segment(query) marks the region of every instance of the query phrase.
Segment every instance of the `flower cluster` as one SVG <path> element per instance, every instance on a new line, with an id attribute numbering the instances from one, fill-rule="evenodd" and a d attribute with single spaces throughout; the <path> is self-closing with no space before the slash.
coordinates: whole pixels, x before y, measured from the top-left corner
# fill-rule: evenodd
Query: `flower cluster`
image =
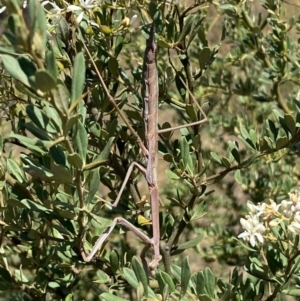
<path id="1" fill-rule="evenodd" d="M 247 204 L 249 214 L 245 218 L 241 218 L 240 222 L 244 231 L 238 237 L 250 243 L 253 248 L 257 243 L 263 243 L 265 239 L 272 237 L 271 230 L 272 227 L 277 226 L 282 222 L 287 223 L 287 231 L 296 234 L 300 234 L 300 192 L 296 191 L 295 193 L 289 193 L 289 200 L 283 200 L 280 204 L 276 204 L 272 199 L 269 204 L 263 203 L 256 205 L 249 201 Z"/>
<path id="2" fill-rule="evenodd" d="M 52 28 L 59 23 L 61 16 L 66 12 L 72 12 L 77 15 L 76 20 L 77 24 L 81 23 L 84 18 L 85 12 L 91 10 L 104 3 L 104 0 L 79 0 L 79 5 L 74 5 L 70 4 L 66 1 L 63 1 L 65 7 L 61 8 L 52 0 L 40 0 L 41 4 L 44 8 L 47 14 L 47 18 L 52 21 L 50 25 L 48 22 L 48 29 Z M 128 20 L 128 26 L 133 24 L 137 18 L 137 15 L 135 15 L 130 19 L 126 17 L 125 19 Z M 96 27 L 100 27 L 97 23 L 91 20 L 87 20 L 88 23 Z M 28 0 L 24 0 L 21 8 L 26 8 L 28 4 Z M 4 7 L 0 7 L 0 14 L 6 10 L 6 6 L 2 6 Z M 124 24 L 124 19 L 123 22 Z"/>

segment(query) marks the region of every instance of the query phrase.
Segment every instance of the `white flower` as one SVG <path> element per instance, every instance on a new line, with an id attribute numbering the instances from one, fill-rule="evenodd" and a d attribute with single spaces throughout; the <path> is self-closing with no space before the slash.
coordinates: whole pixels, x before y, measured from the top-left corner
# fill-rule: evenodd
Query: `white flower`
<path id="1" fill-rule="evenodd" d="M 251 215 L 261 216 L 263 219 L 267 219 L 267 218 L 276 216 L 278 212 L 281 205 L 276 203 L 272 200 L 270 200 L 270 204 L 263 203 L 261 204 L 255 205 L 251 202 L 249 201 L 247 202 L 247 206 Z"/>
<path id="2" fill-rule="evenodd" d="M 256 205 L 255 205 L 250 201 L 248 201 L 247 204 L 248 210 L 249 208 L 249 213 L 251 213 L 255 215 L 256 214 L 260 215 L 261 214 L 262 214 L 265 209 L 266 204 L 264 203 Z"/>
<path id="3" fill-rule="evenodd" d="M 24 7 L 25 9 L 28 3 L 28 0 L 24 0 L 22 5 L 23 9 Z M 6 6 L 5 6 L 1 8 L 0 9 L 0 14 L 4 12 L 6 10 Z"/>
<path id="4" fill-rule="evenodd" d="M 238 235 L 238 238 L 241 238 L 246 241 L 250 242 L 250 243 L 253 248 L 256 244 L 256 241 L 263 243 L 264 239 L 262 235 L 265 231 L 266 230 L 264 224 L 259 221 L 259 217 L 255 215 L 253 216 L 249 216 L 247 219 L 241 218 L 240 222 L 242 226 L 242 227 L 245 231 Z"/>
<path id="5" fill-rule="evenodd" d="M 283 200 L 281 203 L 281 211 L 283 215 L 287 218 L 289 218 L 293 215 L 293 211 L 292 209 L 293 205 L 292 201 Z"/>
<path id="6" fill-rule="evenodd" d="M 288 227 L 288 228 L 291 232 L 296 234 L 300 234 L 300 214 L 296 214 L 294 217 L 293 221 L 291 223 Z"/>
<path id="7" fill-rule="evenodd" d="M 44 1 L 40 4 L 44 7 L 48 4 L 52 6 L 52 7 L 53 8 L 48 11 L 54 14 L 60 13 L 61 11 L 61 10 L 57 5 L 55 2 L 52 2 L 48 0 L 46 1 Z"/>
<path id="8" fill-rule="evenodd" d="M 134 24 L 135 23 L 137 19 L 137 15 L 136 14 L 132 16 L 130 20 L 130 25 Z"/>
<path id="9" fill-rule="evenodd" d="M 72 5 L 68 5 L 67 10 L 67 11 L 78 12 L 79 12 L 78 17 L 77 15 L 76 21 L 78 24 L 82 21 L 84 14 L 84 10 L 87 10 L 92 9 L 98 5 L 99 5 L 101 1 L 99 0 L 79 0 L 81 6 Z"/>
<path id="10" fill-rule="evenodd" d="M 100 1 L 96 0 L 79 0 L 80 4 L 86 9 L 89 10 L 87 9 L 91 9 L 95 7 L 100 4 Z"/>
<path id="11" fill-rule="evenodd" d="M 300 198 L 298 192 L 296 191 L 295 193 L 291 193 L 289 194 L 290 198 L 289 200 L 283 200 L 281 203 L 281 211 L 283 215 L 287 218 L 290 218 L 294 216 L 295 214 L 300 213 Z"/>
<path id="12" fill-rule="evenodd" d="M 45 8 L 43 9 L 47 9 L 44 7 L 47 5 L 51 5 L 52 7 L 51 9 L 46 12 L 49 12 L 48 16 L 51 20 L 52 21 L 50 27 L 54 26 L 59 23 L 62 11 L 56 4 L 57 3 L 52 2 L 47 0 L 48 1 L 44 1 L 40 4 Z"/>

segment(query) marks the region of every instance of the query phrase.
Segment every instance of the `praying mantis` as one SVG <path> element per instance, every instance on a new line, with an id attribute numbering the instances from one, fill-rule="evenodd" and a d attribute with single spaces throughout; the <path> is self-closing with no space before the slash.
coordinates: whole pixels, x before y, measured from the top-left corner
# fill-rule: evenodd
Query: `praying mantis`
<path id="1" fill-rule="evenodd" d="M 111 226 L 106 229 L 100 236 L 88 256 L 83 255 L 83 259 L 87 262 L 91 261 L 97 251 L 107 238 L 117 224 L 124 226 L 133 232 L 146 244 L 142 252 L 142 259 L 144 267 L 147 267 L 144 256 L 147 250 L 151 247 L 153 248 L 153 257 L 148 266 L 151 272 L 155 272 L 162 258 L 160 250 L 160 232 L 159 209 L 160 203 L 157 176 L 157 162 L 158 140 L 158 134 L 176 130 L 184 127 L 199 125 L 208 121 L 205 113 L 195 99 L 194 100 L 204 118 L 195 122 L 170 128 L 165 128 L 158 131 L 158 98 L 159 94 L 158 75 L 158 71 L 156 61 L 157 46 L 155 40 L 155 25 L 153 21 L 150 28 L 149 37 L 146 42 L 143 64 L 143 84 L 142 88 L 143 104 L 143 115 L 145 135 L 145 144 L 134 130 L 119 108 L 104 82 L 90 53 L 84 43 L 84 47 L 91 61 L 102 86 L 109 100 L 124 122 L 133 136 L 135 137 L 138 144 L 145 159 L 146 167 L 137 162 L 132 162 L 129 167 L 126 175 L 116 199 L 110 206 L 116 207 L 124 190 L 132 172 L 135 167 L 139 169 L 145 176 L 150 195 L 150 202 L 152 222 L 152 229 L 153 237 L 149 236 L 122 217 L 115 218 Z M 190 91 L 184 82 L 182 82 L 191 95 Z"/>

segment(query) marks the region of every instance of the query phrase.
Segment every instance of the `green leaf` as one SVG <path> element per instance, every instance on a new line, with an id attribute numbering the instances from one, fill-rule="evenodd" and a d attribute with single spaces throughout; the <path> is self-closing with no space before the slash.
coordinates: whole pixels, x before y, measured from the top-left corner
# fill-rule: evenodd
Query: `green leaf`
<path id="1" fill-rule="evenodd" d="M 101 283 L 100 284 L 106 283 L 110 281 L 110 277 L 104 272 L 103 271 L 98 269 L 97 272 L 97 280 L 93 282 L 97 283 Z"/>
<path id="2" fill-rule="evenodd" d="M 54 52 L 51 50 L 47 50 L 46 53 L 45 57 L 45 61 L 46 67 L 48 71 L 51 75 L 55 82 L 57 80 L 58 74 L 57 66 Z M 51 44 L 49 44 L 51 48 Z"/>
<path id="3" fill-rule="evenodd" d="M 192 122 L 198 121 L 197 120 L 197 116 L 194 106 L 190 104 L 186 104 L 186 109 L 185 107 L 187 115 L 189 116 Z"/>
<path id="4" fill-rule="evenodd" d="M 50 148 L 50 152 L 51 156 L 56 164 L 61 165 L 66 165 L 66 159 L 65 154 L 62 148 L 63 147 L 59 145 L 55 145 Z"/>
<path id="5" fill-rule="evenodd" d="M 68 119 L 64 127 L 63 131 L 66 136 L 67 136 L 70 130 L 73 129 L 73 128 L 77 123 L 80 118 L 81 120 L 81 115 L 79 114 L 76 115 L 69 118 Z"/>
<path id="6" fill-rule="evenodd" d="M 70 170 L 65 166 L 54 164 L 52 164 L 51 167 L 51 172 L 53 173 L 53 177 L 55 177 L 51 180 L 54 181 L 57 183 L 64 183 L 69 184 L 73 183 L 73 175 L 71 170 Z"/>
<path id="7" fill-rule="evenodd" d="M 183 80 L 184 84 L 186 81 L 184 76 L 182 72 L 178 71 L 175 76 L 175 81 L 176 87 L 183 101 L 185 100 L 186 94 L 186 89 L 182 82 Z"/>
<path id="8" fill-rule="evenodd" d="M 27 234 L 27 237 L 32 240 L 36 240 L 41 238 L 41 236 L 39 232 L 33 229 L 30 229 Z M 56 238 L 60 238 L 63 239 L 63 237 L 61 236 Z M 55 228 L 54 231 L 56 231 Z M 53 236 L 56 237 L 55 235 Z"/>
<path id="9" fill-rule="evenodd" d="M 13 0 L 9 1 L 6 1 L 8 2 L 4 4 L 8 5 L 8 7 L 10 11 L 11 12 L 15 14 L 18 13 L 20 8 L 18 0 Z"/>
<path id="10" fill-rule="evenodd" d="M 226 168 L 230 168 L 231 167 L 231 163 L 226 157 L 222 157 L 221 159 L 222 163 Z"/>
<path id="11" fill-rule="evenodd" d="M 172 264 L 171 266 L 171 270 L 172 274 L 177 281 L 180 282 L 181 280 L 181 268 L 179 266 Z"/>
<path id="12" fill-rule="evenodd" d="M 175 173 L 172 171 L 168 169 L 166 171 L 166 175 L 167 175 L 169 179 L 173 180 L 177 180 L 180 179 L 180 176 L 179 176 Z"/>
<path id="13" fill-rule="evenodd" d="M 221 164 L 222 164 L 221 158 L 218 156 L 220 155 L 218 155 L 214 152 L 210 152 L 211 157 L 217 162 Z"/>
<path id="14" fill-rule="evenodd" d="M 272 120 L 268 119 L 267 124 L 268 122 L 268 126 L 267 129 L 269 133 L 269 134 L 273 141 L 276 141 L 278 135 L 278 131 L 279 132 L 274 123 Z"/>
<path id="15" fill-rule="evenodd" d="M 170 139 L 173 133 L 171 130 L 170 131 L 162 133 L 161 136 L 162 134 L 165 139 Z M 168 122 L 164 122 L 161 127 L 160 129 L 170 129 L 172 127 L 170 123 Z"/>
<path id="16" fill-rule="evenodd" d="M 47 92 L 56 87 L 56 82 L 55 80 L 48 71 L 44 70 L 37 70 L 35 74 L 36 82 L 36 88 L 41 90 L 43 92 Z"/>
<path id="17" fill-rule="evenodd" d="M 171 155 L 173 154 L 167 153 L 163 155 L 164 162 L 165 161 L 169 163 L 173 163 L 174 161 L 174 157 Z"/>
<path id="18" fill-rule="evenodd" d="M 115 57 L 119 57 L 117 56 L 119 55 L 121 50 L 122 50 L 124 43 L 124 41 L 125 37 L 121 35 L 118 35 L 116 39 L 115 46 Z"/>
<path id="19" fill-rule="evenodd" d="M 21 203 L 29 209 L 33 211 L 39 212 L 42 213 L 49 214 L 54 211 L 51 210 L 53 209 L 49 209 L 42 205 L 34 202 L 30 200 L 26 199 L 22 199 L 24 200 L 21 200 Z"/>
<path id="20" fill-rule="evenodd" d="M 249 251 L 252 252 L 256 252 L 257 250 L 253 248 L 249 247 L 249 245 L 244 243 L 243 242 L 243 241 L 234 237 L 232 239 L 239 243 L 244 249 Z"/>
<path id="21" fill-rule="evenodd" d="M 243 181 L 241 175 L 241 171 L 240 170 L 236 170 L 235 174 L 234 175 L 235 179 L 238 184 L 242 185 Z"/>
<path id="22" fill-rule="evenodd" d="M 232 142 L 234 141 L 228 141 L 228 142 L 231 152 L 232 155 L 237 162 L 239 165 L 240 163 L 240 156 L 238 150 L 238 145 L 236 141 Z"/>
<path id="23" fill-rule="evenodd" d="M 19 199 L 17 199 L 11 198 L 7 200 L 7 205 L 13 207 L 17 207 L 22 209 L 27 208 L 27 206 L 21 203 Z"/>
<path id="24" fill-rule="evenodd" d="M 210 61 L 211 53 L 210 49 L 208 47 L 204 47 L 201 51 L 199 55 L 199 64 L 201 69 L 203 70 L 207 69 Z"/>
<path id="25" fill-rule="evenodd" d="M 60 288 L 60 284 L 58 282 L 54 281 L 50 281 L 48 284 L 48 285 L 51 289 L 55 289 Z"/>
<path id="26" fill-rule="evenodd" d="M 35 74 L 37 70 L 36 66 L 33 61 L 31 61 L 28 57 L 22 56 L 18 58 L 18 61 L 22 70 L 24 71 L 32 87 L 35 87 L 36 83 L 35 82 Z"/>
<path id="27" fill-rule="evenodd" d="M 209 268 L 205 268 L 205 270 L 194 274 L 193 278 L 195 279 L 196 287 L 196 292 L 198 296 L 202 295 L 206 295 L 208 297 L 212 298 L 216 298 L 216 282 L 215 277 Z"/>
<path id="28" fill-rule="evenodd" d="M 36 126 L 31 122 L 27 123 L 25 123 L 24 126 L 26 129 L 36 137 L 42 140 L 50 141 L 51 140 L 47 132 L 40 128 Z"/>
<path id="29" fill-rule="evenodd" d="M 279 137 L 276 142 L 276 149 L 278 150 L 288 146 L 289 142 L 287 137 Z"/>
<path id="30" fill-rule="evenodd" d="M 186 19 L 182 31 L 179 36 L 177 40 L 177 43 L 182 41 L 190 32 L 193 24 L 196 17 L 196 15 L 192 14 L 190 14 Z"/>
<path id="31" fill-rule="evenodd" d="M 129 119 L 133 120 L 137 120 L 137 121 L 141 122 L 142 118 L 141 117 L 140 112 L 139 112 L 135 110 L 124 110 L 124 111 Z M 114 128 L 115 127 L 111 128 L 114 129 Z M 111 130 L 110 131 L 111 133 Z"/>
<path id="32" fill-rule="evenodd" d="M 19 269 L 21 270 L 16 270 L 15 269 L 14 274 L 16 278 L 19 282 L 24 283 L 24 284 L 29 282 L 28 278 L 26 277 L 21 268 Z"/>
<path id="33" fill-rule="evenodd" d="M 24 166 L 24 171 L 31 175 L 34 178 L 40 179 L 46 182 L 49 182 L 54 181 L 57 183 L 72 183 L 73 176 L 71 172 L 64 166 L 53 164 L 51 166 L 51 170 L 43 166 L 37 162 L 31 159 L 24 154 L 21 154 L 21 158 L 23 162 Z"/>
<path id="34" fill-rule="evenodd" d="M 86 199 L 86 204 L 89 204 L 93 199 L 99 188 L 100 180 L 99 168 L 94 168 L 96 169 L 92 170 L 89 176 L 89 182 L 88 180 L 89 187 L 89 191 L 88 195 Z"/>
<path id="35" fill-rule="evenodd" d="M 238 136 L 244 144 L 245 146 L 254 150 L 256 150 L 256 146 L 255 146 L 250 138 L 245 139 L 240 135 L 238 135 Z"/>
<path id="36" fill-rule="evenodd" d="M 193 221 L 203 217 L 207 213 L 205 209 L 205 205 L 204 202 L 199 202 L 201 203 L 196 204 L 192 211 L 192 215 L 190 219 L 190 221 Z M 201 195 L 205 192 L 203 191 L 202 193 L 201 191 Z"/>
<path id="37" fill-rule="evenodd" d="M 76 144 L 77 150 L 84 164 L 85 164 L 88 145 L 88 140 L 87 133 L 83 124 L 79 121 L 76 124 L 76 129 L 73 134 L 74 140 Z"/>
<path id="38" fill-rule="evenodd" d="M 20 167 L 14 160 L 8 159 L 7 160 L 7 170 L 20 184 L 26 181 L 26 176 L 25 178 L 24 172 Z"/>
<path id="39" fill-rule="evenodd" d="M 164 39 L 158 38 L 157 42 L 157 46 L 158 44 L 159 48 L 163 48 L 167 49 L 171 48 L 171 45 Z"/>
<path id="40" fill-rule="evenodd" d="M 251 140 L 250 136 L 248 132 L 245 127 L 241 126 L 240 125 L 240 130 L 243 138 L 246 140 Z"/>
<path id="41" fill-rule="evenodd" d="M 233 18 L 234 17 L 237 15 L 237 8 L 233 5 L 227 3 L 219 5 L 219 9 L 224 10 L 227 15 Z"/>
<path id="42" fill-rule="evenodd" d="M 136 290 L 137 300 L 142 300 L 142 299 L 144 295 L 144 288 L 142 283 L 140 282 L 139 282 Z"/>
<path id="43" fill-rule="evenodd" d="M 47 116 L 51 117 L 48 124 L 47 122 L 45 125 L 46 126 L 45 128 L 48 133 L 57 134 L 55 135 L 60 135 L 63 133 L 62 128 L 62 121 L 58 111 L 51 105 L 53 104 L 49 104 L 43 108 L 43 113 Z"/>
<path id="44" fill-rule="evenodd" d="M 165 285 L 163 289 L 162 296 L 162 300 L 169 300 L 169 296 L 170 294 L 168 285 Z"/>
<path id="45" fill-rule="evenodd" d="M 14 139 L 18 140 L 20 144 L 24 146 L 28 149 L 32 151 L 36 152 L 42 155 L 45 155 L 47 152 L 42 148 L 46 148 L 51 145 L 52 142 L 50 141 L 43 141 L 26 137 L 22 135 L 11 133 L 9 135 L 4 138 L 7 139 Z"/>
<path id="46" fill-rule="evenodd" d="M 256 146 L 257 142 L 258 138 L 257 140 L 257 135 L 255 130 L 252 129 L 251 128 L 249 132 L 252 143 Z"/>
<path id="47" fill-rule="evenodd" d="M 166 27 L 167 35 L 166 39 L 169 41 L 174 42 L 175 40 L 176 26 L 176 22 L 171 14 L 167 14 L 169 15 L 166 15 L 166 21 L 165 25 Z"/>
<path id="48" fill-rule="evenodd" d="M 281 291 L 283 292 L 282 293 L 287 295 L 296 297 L 300 297 L 300 289 L 285 289 Z"/>
<path id="49" fill-rule="evenodd" d="M 83 164 L 84 164 L 82 158 L 76 153 L 71 153 L 73 154 L 69 154 L 67 157 L 68 162 L 74 167 L 79 170 L 82 170 Z"/>
<path id="50" fill-rule="evenodd" d="M 194 23 L 195 25 L 193 27 L 189 36 L 189 40 L 187 44 L 187 48 L 188 48 L 190 44 L 194 39 L 195 37 L 198 33 L 203 21 L 206 18 L 204 17 L 200 18 L 197 22 L 196 19 Z"/>
<path id="51" fill-rule="evenodd" d="M 195 247 L 198 244 L 204 239 L 204 236 L 200 235 L 182 244 L 178 245 L 174 251 L 172 251 L 172 255 L 174 255 L 182 253 L 184 250 Z"/>
<path id="52" fill-rule="evenodd" d="M 138 285 L 138 280 L 135 274 L 131 269 L 124 267 L 123 269 L 123 273 L 126 280 L 134 289 L 136 289 Z"/>
<path id="53" fill-rule="evenodd" d="M 93 217 L 95 217 L 91 220 L 91 224 L 96 230 L 97 228 L 97 235 L 95 239 L 97 238 L 105 232 L 109 227 L 113 226 L 113 221 L 108 219 L 107 219 L 97 216 L 94 215 Z"/>
<path id="54" fill-rule="evenodd" d="M 250 274 L 258 278 L 267 280 L 271 280 L 271 278 L 269 276 L 269 270 L 268 266 L 263 264 L 263 265 L 259 262 L 252 262 L 249 266 L 245 267 L 245 270 Z M 253 259 L 252 257 L 251 259 Z"/>
<path id="55" fill-rule="evenodd" d="M 119 268 L 119 255 L 117 251 L 116 250 L 112 250 L 109 255 L 110 266 L 112 270 L 113 273 L 115 274 Z"/>
<path id="56" fill-rule="evenodd" d="M 26 106 L 26 112 L 34 125 L 44 132 L 46 131 L 53 134 L 57 134 L 58 130 L 58 127 L 54 120 L 58 116 L 52 116 L 56 111 L 52 108 L 51 108 L 46 107 L 46 113 L 41 110 L 35 105 L 30 104 Z M 53 113 L 49 116 L 51 116 L 51 118 L 48 117 L 48 113 L 52 112 L 50 113 Z M 48 139 L 49 141 L 49 136 Z"/>
<path id="57" fill-rule="evenodd" d="M 126 280 L 134 289 L 137 289 L 138 285 L 138 281 L 136 276 L 134 272 L 132 270 L 125 267 L 123 269 L 123 273 Z M 153 291 L 149 286 L 148 288 L 148 297 L 153 299 L 156 300 L 157 298 L 157 297 Z"/>
<path id="58" fill-rule="evenodd" d="M 109 158 L 111 150 L 111 147 L 115 138 L 116 137 L 110 137 L 107 143 L 104 148 L 99 155 L 95 160 L 95 162 L 100 162 Z"/>
<path id="59" fill-rule="evenodd" d="M 44 10 L 39 1 L 29 1 L 28 5 L 25 9 L 24 15 L 25 13 L 26 15 L 26 11 L 29 11 L 29 22 L 27 22 L 27 26 L 30 31 L 31 39 L 33 43 L 33 46 L 36 52 L 41 53 L 39 54 L 44 55 L 46 43 L 46 29 L 47 31 L 46 22 L 46 18 Z"/>
<path id="60" fill-rule="evenodd" d="M 65 299 L 65 301 L 73 301 L 73 297 L 74 297 L 72 293 L 70 293 L 70 295 L 69 293 Z"/>
<path id="61" fill-rule="evenodd" d="M 186 293 L 188 288 L 191 275 L 190 267 L 189 266 L 188 257 L 185 257 L 182 262 L 181 265 L 181 292 L 182 298 Z"/>
<path id="62" fill-rule="evenodd" d="M 54 205 L 54 209 L 53 207 L 55 213 L 59 215 L 59 216 L 65 218 L 63 219 L 74 220 L 76 216 L 77 215 L 73 212 L 68 211 L 70 210 L 64 210 L 59 208 L 55 206 Z M 60 232 L 59 235 L 61 235 Z M 63 238 L 62 236 L 61 238 Z"/>
<path id="63" fill-rule="evenodd" d="M 58 84 L 55 89 L 52 90 L 52 92 L 54 99 L 54 104 L 57 110 L 60 111 L 63 116 L 67 116 L 68 114 L 69 103 L 70 97 L 69 93 L 67 89 L 64 85 L 60 84 Z"/>
<path id="64" fill-rule="evenodd" d="M 150 1 L 149 4 L 149 13 L 152 19 L 153 19 L 156 26 L 158 29 L 161 26 L 162 22 L 162 16 L 161 11 L 158 6 L 156 2 L 152 1 Z"/>
<path id="65" fill-rule="evenodd" d="M 0 266 L 0 276 L 1 282 L 5 283 L 7 286 L 7 284 L 11 284 L 12 282 L 12 278 L 8 270 L 7 271 L 4 267 Z"/>
<path id="66" fill-rule="evenodd" d="M 114 57 L 110 57 L 109 61 L 108 62 L 108 68 L 112 75 L 116 78 L 118 77 L 118 71 L 119 65 L 117 59 Z"/>
<path id="67" fill-rule="evenodd" d="M 204 28 L 200 27 L 198 31 L 198 37 L 201 42 L 204 46 L 208 46 L 208 42 L 206 38 L 206 33 Z"/>
<path id="68" fill-rule="evenodd" d="M 3 152 L 3 145 L 4 147 L 3 142 L 3 137 L 0 133 L 0 156 L 2 156 Z"/>
<path id="69" fill-rule="evenodd" d="M 73 77 L 72 86 L 72 94 L 71 103 L 73 103 L 78 99 L 81 97 L 84 85 L 85 79 L 85 61 L 84 56 L 82 52 L 81 52 L 76 55 L 74 63 Z"/>
<path id="70" fill-rule="evenodd" d="M 64 227 L 57 225 L 52 225 L 54 229 L 55 229 L 59 232 L 67 235 L 71 235 L 73 234 Z"/>
<path id="71" fill-rule="evenodd" d="M 171 293 L 172 293 L 176 292 L 176 288 L 174 283 L 171 277 L 166 273 L 162 271 L 158 271 L 157 274 L 157 280 L 161 279 L 160 280 L 162 284 L 163 282 L 164 288 L 167 284 Z"/>
<path id="72" fill-rule="evenodd" d="M 102 293 L 100 296 L 101 300 L 112 301 L 129 301 L 126 299 L 124 299 L 112 294 L 108 293 Z"/>
<path id="73" fill-rule="evenodd" d="M 187 141 L 185 136 L 182 136 L 179 141 L 181 157 L 183 160 L 185 168 L 190 172 L 188 173 L 193 173 L 193 163 L 189 148 L 189 145 Z"/>
<path id="74" fill-rule="evenodd" d="M 18 61 L 18 60 L 13 57 L 9 55 L 1 55 L 4 66 L 7 71 L 13 78 L 18 80 L 22 83 L 28 86 L 29 86 L 29 82 L 27 76 L 23 70 L 22 70 Z"/>
<path id="75" fill-rule="evenodd" d="M 285 114 L 284 117 L 285 122 L 288 129 L 292 136 L 294 136 L 296 132 L 296 124 L 295 120 L 292 115 L 288 114 Z"/>
<path id="76" fill-rule="evenodd" d="M 206 295 L 201 295 L 200 293 L 199 298 L 199 300 L 202 301 L 214 301 L 214 299 L 209 297 Z"/>
<path id="77" fill-rule="evenodd" d="M 135 256 L 132 259 L 131 263 L 134 271 L 137 277 L 138 281 L 140 281 L 142 284 L 144 288 L 144 292 L 146 297 L 148 297 L 148 281 L 147 276 L 142 265 L 139 262 Z"/>
<path id="78" fill-rule="evenodd" d="M 26 95 L 30 97 L 33 97 L 34 99 L 38 99 L 42 100 L 42 98 L 37 94 L 35 90 L 32 90 L 34 89 L 28 86 L 23 85 L 21 82 L 17 81 L 14 82 L 15 86 L 16 90 L 17 90 Z"/>

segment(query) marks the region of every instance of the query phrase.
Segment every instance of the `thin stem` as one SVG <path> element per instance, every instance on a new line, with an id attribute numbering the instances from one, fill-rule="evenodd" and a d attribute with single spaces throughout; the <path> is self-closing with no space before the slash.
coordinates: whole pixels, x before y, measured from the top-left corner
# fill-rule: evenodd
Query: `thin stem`
<path id="1" fill-rule="evenodd" d="M 136 138 L 137 142 L 141 149 L 143 153 L 147 158 L 148 154 L 148 151 L 141 139 L 132 127 L 127 119 L 119 108 L 114 99 L 111 95 L 97 67 L 93 58 L 84 42 L 85 41 L 82 41 L 84 48 L 88 55 L 91 61 L 96 73 L 105 92 L 109 100 L 114 107 L 117 112 L 130 131 L 132 135 Z"/>

